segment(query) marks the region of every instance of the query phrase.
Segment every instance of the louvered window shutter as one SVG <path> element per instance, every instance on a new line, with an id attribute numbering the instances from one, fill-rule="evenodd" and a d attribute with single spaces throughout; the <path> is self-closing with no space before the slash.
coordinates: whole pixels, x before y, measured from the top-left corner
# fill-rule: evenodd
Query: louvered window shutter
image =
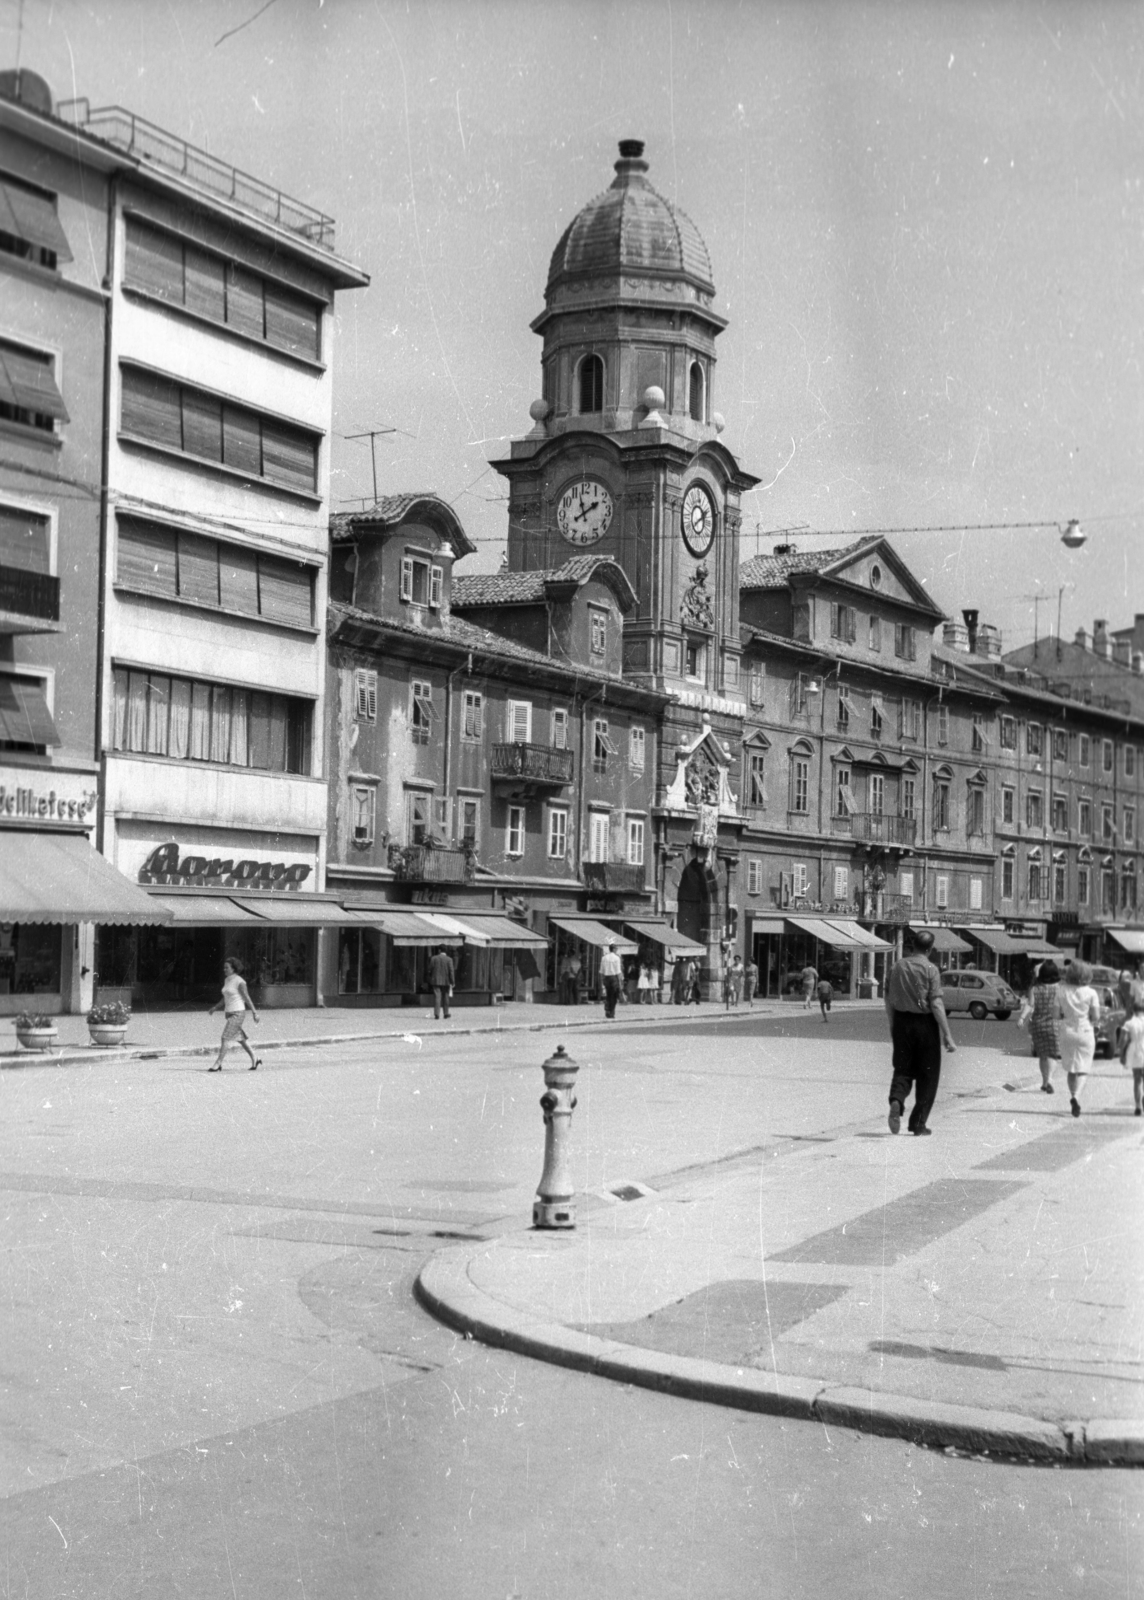
<path id="1" fill-rule="evenodd" d="M 400 598 L 411 602 L 413 594 L 413 571 L 414 565 L 412 557 L 402 557 L 401 566 L 400 591 Z"/>
<path id="2" fill-rule="evenodd" d="M 262 617 L 309 628 L 313 622 L 312 594 L 313 584 L 313 571 L 309 566 L 259 554 L 259 609 Z"/>
<path id="3" fill-rule="evenodd" d="M 443 569 L 439 566 L 432 566 L 430 572 L 429 606 L 433 608 L 439 607 L 441 603 L 443 583 Z"/>
<path id="4" fill-rule="evenodd" d="M 262 472 L 265 477 L 286 487 L 298 489 L 311 493 L 315 492 L 317 483 L 317 439 L 312 435 L 277 422 L 262 420 Z"/>
<path id="5" fill-rule="evenodd" d="M 134 519 L 120 518 L 118 525 L 118 541 L 116 581 L 124 586 L 174 598 L 178 594 L 177 549 L 178 535 L 172 530 Z"/>
<path id="6" fill-rule="evenodd" d="M 184 300 L 183 246 L 179 240 L 161 232 L 134 218 L 128 218 L 126 230 L 126 252 L 124 275 L 126 283 L 150 294 L 182 304 Z"/>
<path id="7" fill-rule="evenodd" d="M 292 353 L 314 360 L 320 358 L 320 309 L 316 303 L 297 296 L 287 290 L 267 282 L 264 287 L 265 321 L 265 337 L 267 342 Z"/>

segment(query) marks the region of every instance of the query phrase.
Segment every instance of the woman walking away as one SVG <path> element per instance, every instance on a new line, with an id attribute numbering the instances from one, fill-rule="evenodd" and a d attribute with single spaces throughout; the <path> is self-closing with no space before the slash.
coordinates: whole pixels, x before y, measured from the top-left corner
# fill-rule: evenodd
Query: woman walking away
<path id="1" fill-rule="evenodd" d="M 210 1008 L 209 1015 L 222 1009 L 224 1013 L 224 1028 L 217 1059 L 209 1071 L 221 1071 L 224 1058 L 232 1043 L 237 1040 L 250 1059 L 250 1070 L 256 1070 L 261 1063 L 255 1056 L 248 1042 L 243 1028 L 248 1010 L 256 1024 L 260 1021 L 242 974 L 242 964 L 236 958 L 228 958 L 223 965 L 222 999 Z"/>
<path id="2" fill-rule="evenodd" d="M 1095 1023 L 1099 1020 L 1100 1008 L 1097 993 L 1091 988 L 1092 969 L 1088 964 L 1077 960 L 1069 960 L 1062 981 L 1057 988 L 1057 1009 L 1061 1024 L 1059 1034 L 1061 1060 L 1067 1075 L 1072 1117 L 1077 1118 L 1081 1113 L 1079 1098 L 1084 1080 L 1092 1064 L 1095 1050 Z"/>
<path id="3" fill-rule="evenodd" d="M 1130 1009 L 1119 1031 L 1119 1054 L 1122 1065 L 1133 1072 L 1134 1116 L 1144 1115 L 1144 1008 L 1134 994 L 1130 998 Z"/>
<path id="4" fill-rule="evenodd" d="M 1033 1054 L 1038 1057 L 1042 1080 L 1041 1091 L 1048 1094 L 1054 1093 L 1051 1077 L 1052 1063 L 1061 1059 L 1057 1025 L 1058 1003 L 1057 988 L 1060 981 L 1060 972 L 1054 961 L 1048 960 L 1040 966 L 1029 997 L 1030 1010 L 1028 1016 Z"/>

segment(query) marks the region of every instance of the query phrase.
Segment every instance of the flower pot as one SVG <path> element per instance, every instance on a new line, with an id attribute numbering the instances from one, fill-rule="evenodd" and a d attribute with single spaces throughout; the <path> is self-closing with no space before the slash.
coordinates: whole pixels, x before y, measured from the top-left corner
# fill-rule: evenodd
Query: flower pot
<path id="1" fill-rule="evenodd" d="M 17 1029 L 17 1039 L 21 1046 L 30 1051 L 42 1053 L 52 1050 L 58 1041 L 58 1033 L 55 1027 Z"/>
<path id="2" fill-rule="evenodd" d="M 91 1045 L 108 1048 L 122 1045 L 127 1029 L 127 1024 L 106 1024 L 88 1023 Z"/>

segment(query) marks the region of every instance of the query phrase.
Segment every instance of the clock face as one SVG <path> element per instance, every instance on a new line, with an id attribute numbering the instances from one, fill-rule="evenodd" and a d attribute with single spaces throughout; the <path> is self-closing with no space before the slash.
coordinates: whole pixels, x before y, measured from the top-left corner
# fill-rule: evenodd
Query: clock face
<path id="1" fill-rule="evenodd" d="M 596 479 L 584 478 L 572 483 L 561 495 L 557 508 L 557 526 L 563 538 L 575 546 L 586 546 L 594 544 L 606 534 L 612 520 L 614 508 L 612 497 L 606 487 Z"/>
<path id="2" fill-rule="evenodd" d="M 715 510 L 711 496 L 703 485 L 696 483 L 689 487 L 684 496 L 682 506 L 682 533 L 685 544 L 693 556 L 700 558 L 708 553 L 713 543 L 715 531 Z"/>

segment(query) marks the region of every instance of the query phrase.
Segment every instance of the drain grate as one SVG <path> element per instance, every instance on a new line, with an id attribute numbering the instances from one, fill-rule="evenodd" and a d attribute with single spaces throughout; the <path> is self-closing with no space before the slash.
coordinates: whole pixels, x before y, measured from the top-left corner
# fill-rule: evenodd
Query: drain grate
<path id="1" fill-rule="evenodd" d="M 627 1182 L 609 1187 L 607 1192 L 622 1201 L 628 1202 L 638 1200 L 652 1196 L 654 1191 L 636 1182 Z"/>

